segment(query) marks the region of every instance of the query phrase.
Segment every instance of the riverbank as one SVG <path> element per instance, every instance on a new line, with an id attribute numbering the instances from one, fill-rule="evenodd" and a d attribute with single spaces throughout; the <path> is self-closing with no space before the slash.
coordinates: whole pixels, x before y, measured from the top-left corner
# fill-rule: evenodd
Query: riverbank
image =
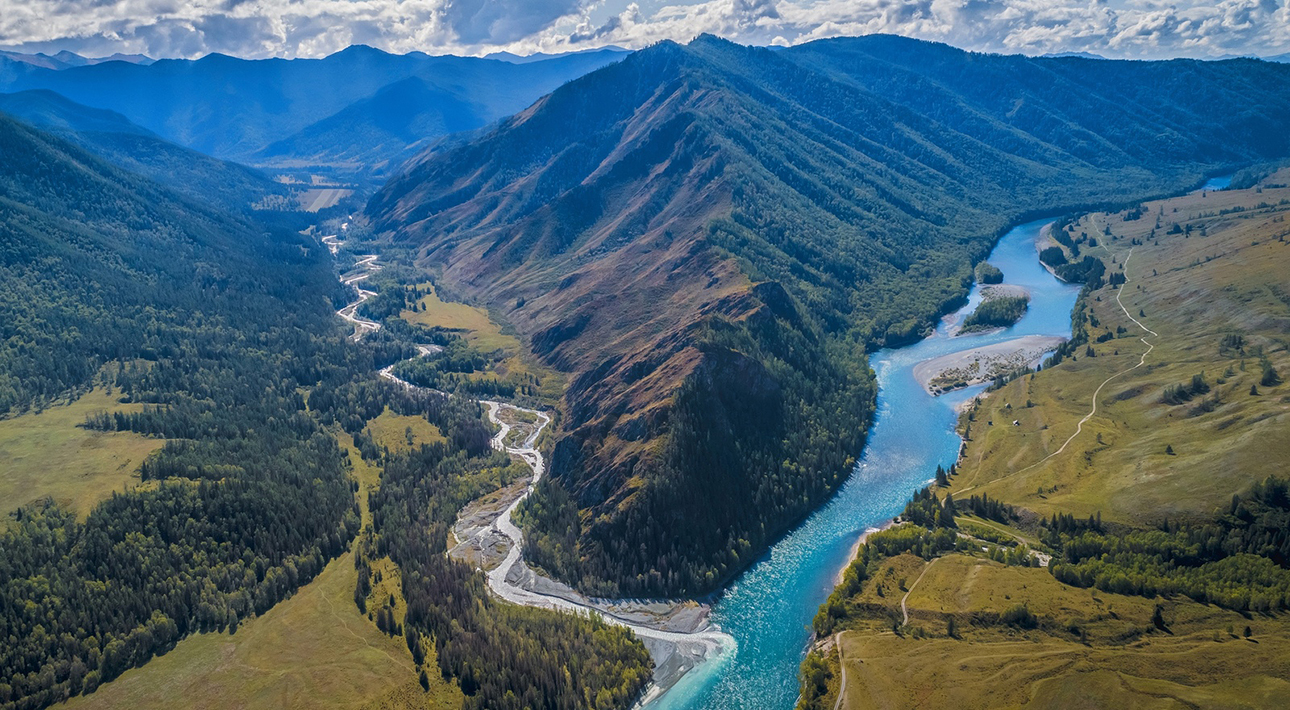
<path id="1" fill-rule="evenodd" d="M 850 565 L 851 560 L 854 560 L 859 551 L 860 547 L 866 542 L 868 538 L 875 534 L 889 529 L 897 524 L 897 518 L 894 517 L 878 526 L 866 529 L 856 540 L 850 550 L 845 563 L 839 569 L 834 579 L 834 587 L 842 583 L 846 570 Z"/>
<path id="2" fill-rule="evenodd" d="M 1002 342 L 986 345 L 925 360 L 913 367 L 913 376 L 928 393 L 935 396 L 974 385 L 984 383 L 1022 367 L 1034 368 L 1044 357 L 1067 339 L 1061 336 L 1029 335 Z"/>
<path id="3" fill-rule="evenodd" d="M 491 595 L 515 604 L 575 614 L 598 614 L 605 622 L 632 630 L 647 648 L 655 665 L 654 675 L 637 706 L 660 697 L 695 667 L 735 647 L 734 639 L 714 627 L 709 620 L 710 607 L 691 600 L 592 599 L 531 569 L 522 558 L 523 535 L 512 519 L 515 510 L 532 492 L 545 471 L 545 459 L 535 444 L 552 419 L 548 413 L 497 401 L 481 400 L 489 420 L 498 430 L 489 444 L 529 467 L 532 476 L 470 504 L 460 512 L 452 531 L 455 541 L 448 553 L 484 572 Z M 357 341 L 382 325 L 359 316 L 356 310 L 376 293 L 356 287 L 359 298 L 336 313 L 356 327 L 351 339 Z M 355 285 L 381 269 L 377 255 L 364 255 L 355 263 L 355 269 L 341 278 L 343 284 Z M 378 372 L 381 378 L 406 388 L 448 397 L 447 393 L 419 387 L 396 376 L 391 365 Z M 320 239 L 335 256 L 343 242 L 332 235 Z M 427 357 L 443 349 L 436 345 L 417 345 L 418 357 Z M 513 443 L 512 433 L 519 433 L 523 438 Z"/>
<path id="4" fill-rule="evenodd" d="M 1201 524 L 1259 527 L 1257 505 L 1223 516 L 1271 476 L 1284 476 L 1290 421 L 1284 285 L 1290 262 L 1285 221 L 1290 214 L 1289 170 L 1259 189 L 1188 195 L 1145 203 L 1141 211 L 1083 214 L 1072 233 L 1097 235 L 1097 246 L 1076 239 L 1085 255 L 1104 260 L 1110 277 L 1085 297 L 1076 319 L 1087 338 L 1070 356 L 1032 376 L 1017 378 L 980 401 L 950 489 L 964 517 L 968 496 L 981 496 L 1019 511 L 985 520 L 959 517 L 960 530 L 982 527 L 1001 534 L 989 542 L 1016 549 L 1006 538 L 1054 554 L 1068 571 L 1077 560 L 1060 557 L 1078 535 L 1086 549 L 1113 549 L 1116 540 L 1134 540 L 1136 559 L 1148 560 L 1162 548 L 1137 541 L 1171 532 L 1182 546 Z M 820 651 L 835 679 L 844 678 L 845 694 L 833 683 L 818 706 L 837 707 L 836 698 L 886 707 L 1066 707 L 1077 697 L 1096 707 L 1132 707 L 1170 702 L 1180 706 L 1281 708 L 1290 696 L 1290 620 L 1274 599 L 1261 614 L 1248 602 L 1285 571 L 1268 549 L 1236 547 L 1176 566 L 1189 572 L 1207 565 L 1263 565 L 1267 575 L 1205 577 L 1192 594 L 1164 594 L 1118 581 L 1152 575 L 1152 565 L 1105 559 L 1092 585 L 1072 573 L 1060 574 L 1025 564 L 969 548 L 924 555 L 896 555 L 874 565 L 867 584 L 844 602 L 848 613 Z M 908 588 L 905 632 L 893 634 L 891 620 L 904 618 L 888 579 Z M 1284 496 L 1266 505 L 1284 515 Z M 1162 215 L 1163 226 L 1138 214 Z M 1249 596 L 1219 596 L 1232 588 Z"/>
<path id="5" fill-rule="evenodd" d="M 961 441 L 955 431 L 957 405 L 980 394 L 980 385 L 933 396 L 914 378 L 913 368 L 924 361 L 1025 336 L 1068 336 L 1078 288 L 1058 282 L 1039 266 L 1035 240 L 1048 219 L 1019 225 L 1003 236 L 988 259 L 1004 272 L 1008 288 L 1024 288 L 1033 298 L 1025 316 L 1009 329 L 952 338 L 950 329 L 981 301 L 981 286 L 973 289 L 962 309 L 941 321 L 933 335 L 909 346 L 878 351 L 868 361 L 879 382 L 876 415 L 859 462 L 833 499 L 786 535 L 732 583 L 714 605 L 711 619 L 740 643 L 737 655 L 730 663 L 709 664 L 694 670 L 651 710 L 780 710 L 793 707 L 799 695 L 798 669 L 811 640 L 810 624 L 821 604 L 836 585 L 837 573 L 854 558 L 857 541 L 868 528 L 881 528 L 902 512 L 911 493 L 928 484 L 939 464 L 948 467 L 959 455 Z"/>

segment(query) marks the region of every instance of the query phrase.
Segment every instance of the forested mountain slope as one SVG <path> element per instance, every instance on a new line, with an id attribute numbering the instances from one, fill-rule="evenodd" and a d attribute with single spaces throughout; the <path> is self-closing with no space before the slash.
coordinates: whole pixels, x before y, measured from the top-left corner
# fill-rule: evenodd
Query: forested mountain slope
<path id="1" fill-rule="evenodd" d="M 198 632 L 235 632 L 241 622 L 270 610 L 350 548 L 366 513 L 365 560 L 389 557 L 406 570 L 398 587 L 405 614 L 392 623 L 393 592 L 372 598 L 382 632 L 402 634 L 418 671 L 455 683 L 469 708 L 626 708 L 648 678 L 649 655 L 628 631 L 582 617 L 499 604 L 487 596 L 481 572 L 444 555 L 448 528 L 465 501 L 495 489 L 510 459 L 493 451 L 477 402 L 410 392 L 380 380 L 376 370 L 417 353 L 412 344 L 386 331 L 350 343 L 328 296 L 351 297 L 338 284 L 327 248 L 290 230 L 273 231 L 195 202 L 103 161 L 70 143 L 0 115 L 0 415 L 42 427 L 31 410 L 57 406 L 93 387 L 133 406 L 127 411 L 89 413 L 81 427 L 165 439 L 135 470 L 136 484 L 110 495 L 84 516 L 49 499 L 20 507 L 0 527 L 0 709 L 39 709 L 94 689 Z M 387 469 L 374 507 L 360 506 L 348 451 L 370 422 L 388 412 L 415 418 L 441 436 L 432 444 L 388 457 L 367 440 L 371 455 Z M 364 613 L 371 584 L 354 590 L 354 601 Z M 42 430 L 51 440 L 66 432 Z"/>
<path id="2" fill-rule="evenodd" d="M 272 203 L 287 204 L 290 190 L 254 169 L 208 156 L 172 143 L 143 128 L 116 112 L 83 106 L 48 90 L 33 90 L 0 95 L 0 112 L 72 141 L 118 166 L 147 177 L 182 193 L 198 202 L 211 203 L 231 212 L 248 212 L 254 207 Z"/>
<path id="3" fill-rule="evenodd" d="M 419 250 L 424 262 L 442 268 L 444 283 L 501 310 L 548 363 L 573 373 L 551 478 L 527 510 L 534 561 L 592 591 L 608 593 L 694 593 L 711 589 L 827 496 L 845 476 L 860 447 L 875 395 L 864 357 L 867 348 L 909 342 L 965 293 L 973 267 L 1003 228 L 1024 215 L 1181 189 L 1220 167 L 1289 152 L 1290 69 L 1257 61 L 1137 63 L 976 55 L 934 44 L 886 37 L 832 40 L 774 52 L 702 37 L 686 47 L 664 42 L 562 87 L 474 142 L 425 153 L 371 201 L 365 214 L 377 231 Z"/>
<path id="4" fill-rule="evenodd" d="M 334 281 L 324 251 L 287 235 L 270 236 L 234 217 L 195 205 L 141 177 L 117 169 L 71 144 L 0 115 L 0 413 L 13 417 L 99 384 L 145 407 L 127 416 L 88 421 L 87 427 L 129 431 L 173 440 L 146 461 L 140 475 L 147 485 L 106 500 L 84 519 L 53 504 L 21 509 L 0 537 L 0 636 L 8 639 L 0 653 L 0 706 L 32 708 L 92 689 L 197 630 L 223 629 L 266 609 L 314 576 L 358 532 L 353 497 L 334 439 L 306 414 L 297 387 L 372 364 L 352 361 L 324 295 Z"/>
<path id="5" fill-rule="evenodd" d="M 0 252 L 3 275 L 4 342 L 0 350 L 0 411 L 48 400 L 86 383 L 107 361 L 167 355 L 174 345 L 168 339 L 193 326 L 200 312 L 283 310 L 279 301 L 295 296 L 305 284 L 316 290 L 328 274 L 319 264 L 312 284 L 266 272 L 264 262 L 300 261 L 298 246 L 267 240 L 257 228 L 221 212 L 188 202 L 150 181 L 114 167 L 63 141 L 0 115 Z"/>
<path id="6" fill-rule="evenodd" d="M 162 60 L 146 66 L 117 62 L 55 70 L 11 62 L 0 66 L 0 90 L 49 89 L 85 105 L 120 112 L 132 121 L 180 145 L 220 158 L 292 167 L 334 164 L 353 171 L 400 155 L 410 143 L 440 136 L 446 130 L 479 127 L 520 110 L 562 83 L 617 59 L 622 52 L 609 51 L 563 56 L 525 64 L 456 56 L 392 55 L 369 47 L 355 46 L 325 58 L 246 60 L 215 54 L 196 60 Z M 390 113 L 391 103 L 407 92 L 400 112 Z"/>

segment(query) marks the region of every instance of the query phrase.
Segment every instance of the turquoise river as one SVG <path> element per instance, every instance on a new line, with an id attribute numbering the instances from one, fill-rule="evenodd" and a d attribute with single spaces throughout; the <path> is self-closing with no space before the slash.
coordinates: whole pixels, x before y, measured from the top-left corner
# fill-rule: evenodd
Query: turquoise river
<path id="1" fill-rule="evenodd" d="M 862 457 L 852 475 L 832 500 L 784 538 L 726 589 L 712 611 L 712 620 L 737 641 L 736 649 L 695 668 L 647 710 L 791 710 L 798 696 L 797 670 L 811 640 L 810 623 L 819 605 L 826 599 L 860 535 L 867 529 L 881 525 L 899 513 L 913 492 L 932 481 L 936 466 L 955 462 L 962 441 L 955 431 L 956 407 L 982 391 L 983 385 L 932 398 L 913 378 L 913 367 L 924 360 L 1026 335 L 1070 336 L 1071 314 L 1080 288 L 1057 281 L 1039 262 L 1036 242 L 1047 219 L 1016 226 L 1003 236 L 987 260 L 1004 272 L 1004 283 L 1026 287 L 1032 298 L 1027 314 L 1011 328 L 987 334 L 949 337 L 948 327 L 968 314 L 980 301 L 979 287 L 974 287 L 964 308 L 944 319 L 933 335 L 911 346 L 875 352 L 869 361 L 879 380 L 877 411 Z M 1226 189 L 1231 177 L 1210 178 L 1200 189 Z"/>
<path id="2" fill-rule="evenodd" d="M 861 459 L 851 477 L 832 500 L 774 546 L 727 589 L 713 608 L 712 620 L 737 640 L 737 649 L 697 667 L 651 706 L 648 710 L 792 709 L 798 694 L 797 670 L 811 640 L 809 625 L 819 605 L 827 597 L 859 536 L 867 529 L 879 525 L 897 515 L 913 492 L 929 483 L 938 464 L 947 466 L 955 460 L 962 441 L 954 430 L 955 406 L 979 393 L 983 385 L 932 398 L 914 379 L 912 368 L 923 360 L 1029 334 L 1069 336 L 1071 312 L 1080 288 L 1059 282 L 1039 264 L 1035 243 L 1047 219 L 1016 226 L 1001 239 L 988 259 L 1004 272 L 1004 283 L 1027 287 L 1032 299 L 1028 313 L 1013 327 L 993 333 L 955 337 L 946 335 L 949 324 L 969 313 L 981 299 L 974 287 L 966 306 L 943 321 L 933 335 L 911 346 L 875 352 L 869 361 L 879 381 L 877 413 Z"/>

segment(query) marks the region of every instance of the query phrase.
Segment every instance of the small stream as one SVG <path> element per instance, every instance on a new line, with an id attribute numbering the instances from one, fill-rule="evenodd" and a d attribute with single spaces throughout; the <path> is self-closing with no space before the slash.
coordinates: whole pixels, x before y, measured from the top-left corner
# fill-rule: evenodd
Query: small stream
<path id="1" fill-rule="evenodd" d="M 967 315 L 980 301 L 979 287 L 973 287 L 968 304 L 942 321 L 934 335 L 912 346 L 878 351 L 869 358 L 879 382 L 878 411 L 860 462 L 838 494 L 730 585 L 714 608 L 711 620 L 737 640 L 737 649 L 694 669 L 649 708 L 655 710 L 791 709 L 798 695 L 797 670 L 810 642 L 810 623 L 819 605 L 826 599 L 860 534 L 898 515 L 913 492 L 931 482 L 936 466 L 954 463 L 962 441 L 955 431 L 955 407 L 983 390 L 984 384 L 932 398 L 914 379 L 912 368 L 924 360 L 1025 335 L 1070 336 L 1071 313 L 1080 288 L 1057 281 L 1038 261 L 1035 242 L 1048 219 L 1016 226 L 1002 238 L 988 259 L 1004 272 L 1004 283 L 1025 287 L 1032 297 L 1028 313 L 1013 327 L 992 333 L 949 338 L 948 327 Z"/>

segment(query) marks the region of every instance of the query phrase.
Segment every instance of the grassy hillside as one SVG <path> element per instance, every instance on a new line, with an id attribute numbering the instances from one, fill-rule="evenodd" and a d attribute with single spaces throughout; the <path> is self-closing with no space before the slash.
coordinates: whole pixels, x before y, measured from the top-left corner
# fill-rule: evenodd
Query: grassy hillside
<path id="1" fill-rule="evenodd" d="M 1098 257 L 1129 279 L 1124 286 L 1106 285 L 1080 299 L 1088 342 L 1050 372 L 1016 381 L 985 399 L 973 415 L 970 440 L 953 491 L 989 494 L 1045 515 L 1066 511 L 1084 517 L 1099 510 L 1106 519 L 1135 524 L 1153 523 L 1165 518 L 1204 516 L 1255 480 L 1282 470 L 1290 445 L 1283 433 L 1290 420 L 1284 385 L 1262 386 L 1265 359 L 1279 373 L 1290 372 L 1290 314 L 1285 276 L 1290 265 L 1290 246 L 1283 220 L 1290 209 L 1290 188 L 1267 187 L 1200 194 L 1146 203 L 1140 209 L 1088 215 L 1066 227 L 1083 254 Z M 1190 388 L 1198 374 L 1209 389 L 1174 400 L 1166 396 L 1168 387 Z M 1097 414 L 1080 426 L 1100 386 Z M 1268 179 L 1271 184 L 1287 183 L 1284 173 Z M 1021 422 L 1019 426 L 997 426 L 1004 420 Z"/>
<path id="2" fill-rule="evenodd" d="M 66 704 L 68 708 L 136 709 L 184 707 L 195 708 L 327 708 L 401 710 L 428 708 L 455 710 L 461 707 L 461 691 L 438 677 L 430 694 L 420 688 L 413 659 L 402 640 L 386 635 L 356 609 L 352 600 L 357 574 L 350 553 L 331 562 L 315 580 L 269 612 L 242 625 L 236 634 L 205 634 L 181 641 L 172 651 L 141 668 L 131 670 L 92 695 L 77 698 Z"/>
<path id="3" fill-rule="evenodd" d="M 48 497 L 82 517 L 111 494 L 141 483 L 138 474 L 139 467 L 148 455 L 163 445 L 164 441 L 128 432 L 95 431 L 82 426 L 89 415 L 104 412 L 138 412 L 144 407 L 139 404 L 123 404 L 102 389 L 97 389 L 72 402 L 0 421 L 0 457 L 6 464 L 0 475 L 0 515 L 7 515 L 21 507 L 36 504 Z"/>
<path id="4" fill-rule="evenodd" d="M 863 354 L 873 347 L 910 342 L 964 296 L 976 263 L 1007 224 L 1030 213 L 1182 189 L 1219 165 L 1286 153 L 1283 125 L 1290 99 L 1290 72 L 1265 63 L 1105 63 L 1092 70 L 1081 60 L 973 55 L 933 44 L 881 37 L 820 42 L 774 52 L 703 37 L 684 47 L 665 42 L 564 86 L 476 141 L 425 153 L 369 203 L 366 215 L 380 237 L 416 253 L 451 289 L 500 313 L 547 364 L 571 374 L 550 480 L 533 500 L 533 561 L 595 593 L 696 594 L 716 587 L 834 490 L 858 453 L 875 395 Z"/>
<path id="5" fill-rule="evenodd" d="M 852 603 L 863 608 L 844 630 L 835 631 L 817 658 L 826 658 L 830 668 L 825 693 L 810 699 L 810 708 L 909 708 L 943 704 L 966 708 L 1028 707 L 1071 708 L 1186 706 L 1277 708 L 1288 695 L 1286 652 L 1290 649 L 1290 629 L 1280 618 L 1249 618 L 1237 612 L 1181 601 L 1163 601 L 1161 611 L 1169 632 L 1160 631 L 1153 622 L 1158 601 L 1069 587 L 1054 579 L 1046 570 L 1006 565 L 971 555 L 953 554 L 929 562 L 909 555 L 893 558 L 878 569 L 876 578 L 888 581 L 882 598 L 869 589 Z M 999 618 L 1022 603 L 1037 622 L 1000 623 Z M 906 600 L 911 622 L 894 633 L 891 619 L 901 619 L 902 584 L 912 588 Z M 846 668 L 846 691 L 837 705 L 842 677 L 839 657 Z"/>
<path id="6" fill-rule="evenodd" d="M 1290 306 L 1284 294 L 1290 249 L 1284 219 L 1290 203 L 1284 170 L 1249 189 L 1192 194 L 1059 222 L 1054 241 L 1068 256 L 1091 255 L 1107 263 L 1107 277 L 1081 297 L 1075 317 L 1077 342 L 1059 363 L 993 390 L 962 421 L 969 440 L 947 489 L 963 514 L 965 501 L 984 495 L 995 503 L 975 509 L 991 518 L 960 517 L 949 547 L 880 556 L 868 550 L 816 619 L 820 642 L 804 666 L 804 707 L 919 707 L 933 702 L 980 708 L 1012 705 L 1067 708 L 1076 695 L 1087 707 L 1179 705 L 1274 708 L 1290 697 L 1284 649 L 1290 641 L 1284 488 L 1263 479 L 1283 474 L 1290 398 L 1277 380 L 1290 364 Z M 905 518 L 918 518 L 918 506 L 909 507 Z"/>
<path id="7" fill-rule="evenodd" d="M 302 708 L 362 708 L 366 710 L 459 709 L 464 699 L 456 684 L 433 673 L 425 690 L 418 683 L 418 668 L 406 642 L 379 629 L 372 619 L 360 612 L 354 601 L 359 574 L 350 551 L 330 563 L 312 582 L 262 616 L 244 622 L 235 634 L 202 634 L 181 641 L 165 655 L 144 666 L 131 670 L 93 694 L 69 701 L 68 708 L 169 708 L 178 703 L 187 707 Z M 342 436 L 341 445 L 349 457 L 363 524 L 371 524 L 368 495 L 379 484 L 380 466 L 361 458 L 359 451 Z M 369 598 L 382 599 L 391 594 L 401 597 L 396 569 L 390 583 L 375 585 Z M 388 410 L 371 423 L 392 418 L 408 419 L 416 427 L 433 427 L 425 418 L 395 415 Z"/>

